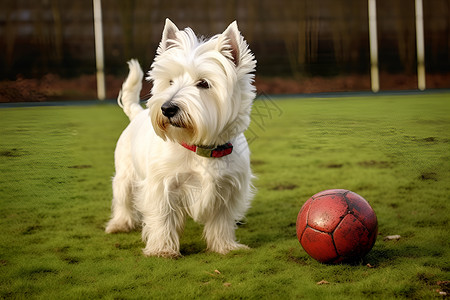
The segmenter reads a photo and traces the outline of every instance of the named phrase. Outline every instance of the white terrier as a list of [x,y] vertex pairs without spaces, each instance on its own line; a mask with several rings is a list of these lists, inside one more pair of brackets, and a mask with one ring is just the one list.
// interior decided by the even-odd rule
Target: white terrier
[[167,18],[156,57],[147,79],[153,81],[152,95],[145,110],[138,104],[143,73],[137,60],[128,62],[130,71],[119,96],[119,104],[130,119],[130,123],[119,138],[115,152],[116,173],[113,182],[112,216],[106,228],[106,233],[127,232],[142,225],[142,237],[146,244],[143,254],[150,256],[176,257],[180,255],[180,239],[187,214],[197,222],[204,224],[204,236],[209,250],[223,254],[233,250],[248,247],[237,242],[235,236],[236,222],[242,219],[250,205],[253,193],[248,144],[243,133],[249,126],[251,106],[255,95],[253,81],[256,62],[234,21],[223,33],[206,40],[197,38],[190,28],[181,31]]

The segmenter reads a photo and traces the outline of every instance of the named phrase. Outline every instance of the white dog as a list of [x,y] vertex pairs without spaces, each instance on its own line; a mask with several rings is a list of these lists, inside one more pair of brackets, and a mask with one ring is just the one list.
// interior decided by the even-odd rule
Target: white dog
[[106,228],[106,233],[127,232],[142,225],[142,237],[146,244],[143,253],[150,256],[176,257],[180,255],[180,238],[187,215],[204,225],[204,236],[209,250],[223,254],[233,250],[248,247],[237,242],[235,236],[236,222],[242,219],[250,204],[253,193],[248,144],[243,133],[249,126],[251,106],[255,95],[253,80],[256,62],[234,21],[223,33],[206,40],[197,38],[190,28],[181,31],[167,18],[156,57],[147,79],[153,81],[152,95],[145,110],[138,104],[143,73],[137,61],[129,61],[129,74],[123,85],[119,103],[131,121],[118,141],[115,153],[116,172],[113,182],[112,216]]

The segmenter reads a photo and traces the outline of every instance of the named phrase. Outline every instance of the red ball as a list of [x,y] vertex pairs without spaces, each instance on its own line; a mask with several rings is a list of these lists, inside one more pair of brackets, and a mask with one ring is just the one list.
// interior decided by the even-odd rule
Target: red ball
[[323,263],[336,264],[342,262],[354,261],[361,258],[371,250],[376,240],[378,229],[378,225],[376,215],[373,209],[365,199],[359,195],[348,190],[338,189],[326,190],[316,194],[306,201],[298,214],[296,226],[298,239],[304,250],[312,257],[318,261]]

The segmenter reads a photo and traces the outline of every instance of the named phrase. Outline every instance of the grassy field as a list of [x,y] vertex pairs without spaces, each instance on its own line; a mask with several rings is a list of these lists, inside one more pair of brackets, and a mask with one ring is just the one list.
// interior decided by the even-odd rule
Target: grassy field
[[[438,291],[447,292],[450,278],[449,210],[450,190],[450,94],[426,94],[424,95],[353,97],[344,98],[259,100],[255,102],[251,127],[247,133],[252,153],[252,166],[259,179],[255,182],[258,192],[245,222],[236,232],[240,241],[250,246],[251,250],[234,252],[225,256],[205,252],[206,244],[201,240],[202,227],[189,221],[182,239],[182,259],[145,258],[141,253],[143,246],[139,232],[111,235],[104,234],[104,226],[110,215],[111,179],[114,171],[113,154],[116,140],[128,122],[119,107],[108,105],[65,107],[0,108],[0,298],[31,298],[54,299],[91,298],[206,298],[211,299],[226,298],[383,299],[398,298],[419,299],[442,298]],[[305,253],[296,239],[295,224],[297,214],[302,204],[314,193],[331,188],[350,189],[366,198],[377,213],[379,224],[379,236],[373,249],[359,264],[330,266],[316,262]],[[400,240],[384,240],[387,235],[401,235]]]

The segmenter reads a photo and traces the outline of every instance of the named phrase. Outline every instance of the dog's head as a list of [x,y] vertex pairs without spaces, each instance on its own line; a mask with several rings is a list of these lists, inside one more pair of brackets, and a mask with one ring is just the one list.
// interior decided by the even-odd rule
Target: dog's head
[[198,38],[190,28],[181,31],[167,18],[155,60],[148,74],[148,79],[153,81],[152,95],[147,104],[150,110],[150,116],[155,131],[160,138],[196,145],[218,146],[225,143],[235,136],[245,131],[249,125],[251,107],[255,94],[253,82],[256,61],[247,44],[239,32],[236,22],[231,23],[224,32],[215,36],[208,40]]

